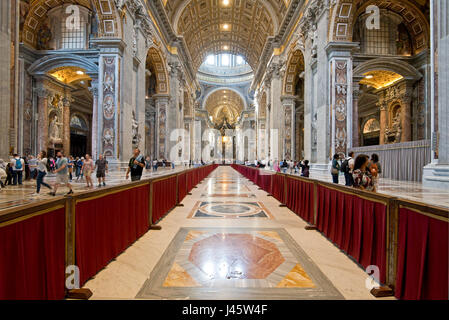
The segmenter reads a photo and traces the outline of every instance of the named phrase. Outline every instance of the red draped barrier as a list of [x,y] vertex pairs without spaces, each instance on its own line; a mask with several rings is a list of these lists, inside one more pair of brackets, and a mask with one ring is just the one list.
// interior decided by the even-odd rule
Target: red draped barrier
[[287,176],[285,179],[287,184],[286,204],[288,208],[294,212],[303,219],[309,223],[314,225],[314,184],[311,182],[307,182]]
[[193,170],[191,171],[186,172],[186,176],[187,192],[188,193],[192,190],[195,185],[194,182],[194,172]]
[[433,218],[405,208],[399,208],[399,215],[398,238],[398,255],[395,296],[399,299],[412,300],[448,300],[448,222]]
[[[153,182],[152,207],[152,223],[155,223],[163,217],[172,209],[176,206],[176,175],[168,178],[163,178],[160,180]],[[197,173],[197,170],[193,171]]]
[[272,189],[272,193],[273,197],[283,204],[285,203],[284,192],[285,185],[284,187],[284,176],[279,174],[277,174],[273,176]]
[[317,228],[340,248],[353,258],[365,268],[370,265],[375,265],[379,267],[380,271],[380,281],[385,284],[386,276],[386,232],[387,208],[385,204],[365,199],[353,194],[349,194],[319,185],[317,187],[317,200],[318,204],[317,221]]
[[82,285],[110,262],[147,231],[149,227],[149,216],[148,212],[149,204],[149,185],[143,185],[111,194],[83,201],[76,202],[76,226],[75,230],[76,244],[76,263],[80,270],[80,284]]
[[178,203],[182,202],[182,201],[185,197],[187,194],[187,182],[186,180],[187,174],[184,172],[178,175]]
[[273,176],[273,174],[267,174],[259,173],[257,181],[257,185],[261,188],[266,192],[271,194],[272,193],[271,189],[271,185]]
[[24,300],[63,299],[65,295],[65,209],[61,208],[38,215],[21,221],[6,223],[0,227],[0,300]]

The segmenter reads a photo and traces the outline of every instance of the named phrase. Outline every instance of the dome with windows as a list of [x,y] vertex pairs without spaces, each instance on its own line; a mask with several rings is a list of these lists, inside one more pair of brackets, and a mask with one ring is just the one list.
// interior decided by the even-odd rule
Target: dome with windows
[[221,53],[219,54],[214,54],[208,55],[198,71],[198,79],[206,82],[219,83],[235,83],[252,81],[253,77],[253,71],[250,65],[248,64],[243,56],[226,53]]

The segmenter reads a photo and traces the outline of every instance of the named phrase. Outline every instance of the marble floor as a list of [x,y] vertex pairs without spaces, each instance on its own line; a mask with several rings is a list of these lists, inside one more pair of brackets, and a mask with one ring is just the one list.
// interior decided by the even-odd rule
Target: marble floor
[[[36,184],[35,180],[25,180],[22,185],[8,185],[0,191],[0,214],[2,209],[7,209],[47,199],[52,199],[53,197],[48,194],[50,190],[43,186],[42,187],[39,195],[33,195],[36,190]],[[126,169],[109,171],[106,177],[106,187],[120,185],[131,181],[130,179],[126,180],[125,177]],[[92,176],[94,187],[92,188],[87,188],[85,179],[78,180],[74,177],[71,183],[75,193],[79,192],[83,192],[98,188],[105,188],[103,187],[98,187],[98,183],[94,172]],[[146,178],[157,177],[186,169],[180,166],[174,169],[168,168],[159,168],[158,171],[153,173],[152,170],[145,170],[142,179]],[[50,173],[45,178],[45,182],[51,185],[55,184],[56,176]],[[58,191],[57,195],[63,195],[69,191],[66,187],[60,187]]]
[[[442,207],[449,208],[449,190],[425,187],[419,182],[398,181],[380,177],[377,192],[383,194],[396,197]],[[323,173],[311,172],[310,178],[328,182],[332,182],[331,174]],[[339,184],[344,185],[345,181],[344,176],[340,174],[339,179]],[[290,170],[286,173],[290,174]]]
[[[84,285],[93,291],[92,299],[374,299],[365,284],[368,275],[348,257],[316,231],[304,230],[306,223],[285,207],[280,207],[278,202],[230,167],[219,167],[183,200],[183,207],[175,207],[159,224],[163,230],[148,232]],[[266,215],[259,216],[260,211]]]

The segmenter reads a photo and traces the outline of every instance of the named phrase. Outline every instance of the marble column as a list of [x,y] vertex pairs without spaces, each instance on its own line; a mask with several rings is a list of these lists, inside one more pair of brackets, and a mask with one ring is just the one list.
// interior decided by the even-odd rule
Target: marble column
[[295,132],[294,128],[295,120],[295,96],[284,96],[281,98],[283,109],[283,120],[284,120],[282,133],[283,145],[283,159],[291,160],[295,159]]
[[269,72],[271,77],[270,88],[270,103],[271,107],[270,118],[270,144],[271,160],[282,160],[283,156],[284,145],[283,134],[283,125],[284,113],[283,106],[281,101],[282,85],[282,75],[280,70],[283,66],[281,62],[274,62],[270,65]]
[[89,90],[91,92],[92,96],[93,103],[92,108],[93,108],[92,119],[91,123],[92,123],[91,137],[92,145],[92,149],[91,151],[93,159],[97,159],[100,153],[99,148],[101,141],[101,136],[99,132],[99,115],[100,113],[98,109],[99,105],[98,101],[99,95],[98,81],[92,81]]
[[385,134],[387,122],[388,121],[387,114],[387,104],[384,102],[382,102],[375,105],[379,108],[380,112],[380,139],[379,141],[380,145],[386,144],[388,142],[386,141],[385,140]]
[[41,87],[36,90],[38,105],[38,138],[37,136],[38,142],[38,152],[43,151],[47,151],[48,147],[48,129],[49,125],[48,120],[48,97],[50,93],[45,88]]
[[11,52],[12,48],[11,43],[11,1],[4,1],[0,1],[0,72],[1,76],[0,87],[0,111],[2,116],[0,118],[0,158],[5,160],[9,158],[10,145],[9,136],[10,134],[9,130],[10,126],[10,107],[11,100],[10,96],[11,90],[10,82]]
[[449,4],[447,0],[431,0],[431,48],[430,52],[435,52],[435,56],[432,57],[432,73],[434,77],[433,81],[436,82],[432,86],[432,95],[435,95],[435,87],[438,87],[438,97],[432,103],[432,150],[436,152],[432,163],[424,168],[423,179],[423,185],[435,188],[449,189],[449,90],[447,90],[449,83]]
[[326,48],[328,53],[330,68],[331,111],[331,135],[330,156],[336,153],[346,155],[353,144],[353,135],[357,134],[354,130],[353,100],[352,96],[353,92],[353,85],[352,72],[353,68],[352,57],[352,52],[358,45],[354,43],[345,43],[330,43]]
[[69,156],[71,154],[70,145],[70,108],[71,98],[67,97],[63,99],[63,108],[62,112],[63,116],[63,152],[65,156]]
[[156,119],[156,144],[155,146],[156,152],[155,156],[159,159],[163,158],[168,159],[169,152],[168,147],[168,142],[169,138],[167,127],[167,112],[169,105],[170,100],[168,95],[156,95],[152,97],[155,99]]
[[411,131],[411,104],[412,102],[410,89],[408,88],[407,87],[407,91],[402,99],[401,116],[402,133],[401,138],[401,142],[407,142],[412,140]]
[[352,133],[353,131],[352,137],[353,135],[352,142],[352,147],[356,147],[360,146],[360,136],[361,132],[358,113],[358,100],[361,93],[360,90],[360,86],[359,82],[354,81],[353,84],[353,97],[352,102],[353,100],[352,111]]
[[118,55],[110,55],[106,54],[100,56],[100,64],[99,93],[99,104],[101,103],[98,116],[100,117],[99,126],[99,131],[100,143],[97,147],[98,152],[103,154],[113,161],[118,161],[120,157],[120,152],[119,148],[120,140],[120,129],[119,125],[120,121],[120,70],[120,59]]

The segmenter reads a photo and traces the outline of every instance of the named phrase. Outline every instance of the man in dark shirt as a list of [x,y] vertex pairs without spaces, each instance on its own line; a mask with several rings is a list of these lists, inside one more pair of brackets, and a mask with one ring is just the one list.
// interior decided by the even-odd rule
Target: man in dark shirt
[[131,174],[131,181],[136,181],[140,180],[142,175],[143,169],[145,166],[145,161],[144,156],[140,155],[140,151],[137,147],[134,151],[133,157],[130,159],[128,167],[126,174],[126,179],[128,179],[129,175],[130,172]]
[[99,157],[100,158],[96,161],[94,171],[96,168],[96,174],[98,181],[98,187],[101,187],[101,185],[106,186],[105,181],[105,177],[106,173],[108,170],[108,161],[104,158],[102,154],[100,154]]

